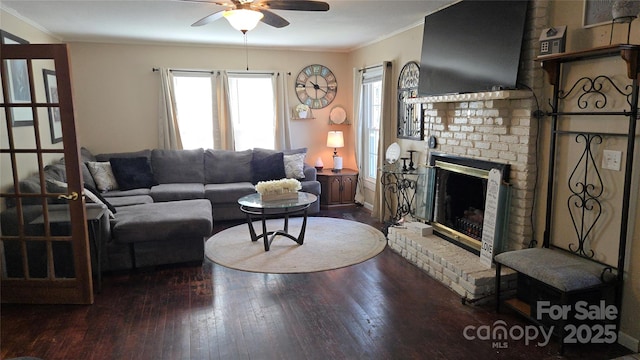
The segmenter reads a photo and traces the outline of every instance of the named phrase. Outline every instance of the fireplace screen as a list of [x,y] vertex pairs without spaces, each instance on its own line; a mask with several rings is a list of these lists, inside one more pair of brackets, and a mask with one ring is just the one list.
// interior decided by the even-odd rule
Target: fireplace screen
[[[430,222],[437,234],[473,252],[479,252],[482,242],[483,228],[489,171],[494,168],[501,171],[503,184],[506,188],[509,175],[509,165],[441,154],[431,154],[430,165],[424,188],[424,194],[419,194],[419,202],[417,216]],[[498,215],[498,220],[503,227],[506,223],[507,211],[507,200],[504,200]]]
[[487,179],[486,179],[442,169],[436,179],[435,187],[434,212],[434,221],[473,238],[480,241],[482,234],[482,225],[484,217],[484,205],[486,196],[487,184]]

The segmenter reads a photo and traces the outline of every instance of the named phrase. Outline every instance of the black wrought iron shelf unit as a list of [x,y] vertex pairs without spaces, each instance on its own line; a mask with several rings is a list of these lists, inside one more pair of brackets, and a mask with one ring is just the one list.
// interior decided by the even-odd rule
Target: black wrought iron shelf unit
[[[549,77],[549,81],[553,88],[553,95],[550,112],[546,114],[551,117],[551,136],[549,154],[546,215],[546,221],[543,247],[550,247],[551,219],[554,194],[554,183],[556,167],[556,148],[558,135],[575,135],[577,142],[583,141],[585,146],[582,158],[593,162],[592,144],[602,142],[602,136],[614,136],[626,138],[626,154],[620,226],[620,234],[617,267],[617,305],[620,306],[624,263],[629,221],[628,216],[630,206],[632,171],[638,114],[640,71],[640,45],[623,44],[600,47],[588,50],[541,57],[537,58]],[[609,76],[601,75],[590,77],[582,77],[574,83],[567,86],[568,90],[561,89],[561,80],[563,64],[616,56],[621,57],[627,65],[626,75],[632,84],[622,86]],[[559,123],[562,117],[573,117],[575,116],[600,116],[609,119],[614,116],[628,119],[628,129],[626,133],[611,132],[566,131],[559,129]],[[583,211],[590,211],[589,206],[596,205],[597,211],[601,211],[599,197],[603,192],[592,193],[592,189],[596,184],[582,184],[578,190],[571,190],[570,201],[573,196],[582,207]],[[578,243],[571,251],[584,257],[593,257],[593,252],[585,249],[585,242],[593,225],[577,229]],[[626,97],[627,109],[615,111],[606,111],[608,97],[605,88],[615,95]],[[579,111],[562,111],[561,102],[573,95],[576,99]],[[586,162],[577,164],[572,173],[577,173],[578,167],[583,166],[583,172],[595,171],[598,181],[602,181],[596,165],[591,167]],[[593,111],[587,111],[590,106]]]
[[[546,56],[537,59],[549,77],[549,81],[553,88],[553,95],[549,103],[551,110],[546,114],[550,120],[550,135],[545,227],[542,248],[558,247],[552,243],[552,228],[565,224],[554,224],[554,201],[558,201],[563,192],[567,195],[566,203],[576,237],[568,246],[567,253],[600,264],[602,268],[601,285],[563,290],[549,284],[549,280],[538,279],[524,266],[510,266],[518,272],[518,294],[516,298],[505,301],[507,305],[529,317],[532,321],[540,320],[533,306],[536,299],[557,301],[561,304],[567,304],[574,299],[608,299],[621,309],[626,245],[629,232],[629,212],[632,193],[632,169],[637,133],[640,72],[640,45],[613,45],[583,51]],[[619,230],[618,252],[616,266],[600,263],[589,243],[594,236],[594,229],[603,214],[603,204],[610,200],[603,196],[605,185],[596,160],[597,145],[610,138],[622,139],[626,144]],[[626,76],[589,75],[581,76],[579,74],[599,72],[586,61],[620,57],[626,65]],[[572,141],[575,151],[581,152],[574,166],[557,162],[562,153],[559,140],[561,136]],[[496,263],[497,310],[500,303],[499,286],[501,265],[512,256],[505,253]],[[595,121],[605,123],[596,130],[584,124]],[[564,327],[560,325],[561,352],[564,344]],[[559,165],[569,165],[568,170],[558,169]],[[563,175],[568,183],[563,185],[559,180]],[[574,69],[570,64],[584,62]],[[606,275],[613,276],[613,281],[605,280]],[[615,321],[618,329],[620,320],[619,316]],[[616,68],[606,68],[616,73]]]

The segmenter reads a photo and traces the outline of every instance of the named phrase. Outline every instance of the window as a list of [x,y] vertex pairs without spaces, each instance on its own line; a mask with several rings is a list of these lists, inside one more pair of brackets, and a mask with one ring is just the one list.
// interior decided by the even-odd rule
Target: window
[[382,70],[375,69],[366,72],[363,76],[362,93],[362,101],[363,131],[364,137],[363,141],[364,155],[364,162],[365,186],[374,188],[377,177],[378,151],[379,135],[381,112],[382,90]]
[[231,107],[230,111],[234,130],[235,146],[236,150],[244,150],[254,148],[260,148],[275,149],[275,119],[274,96],[274,87],[271,76],[267,74],[242,74],[240,75],[229,75],[229,95]]
[[212,81],[210,74],[206,73],[173,73],[174,85],[174,89],[179,130],[184,149],[214,148],[213,130]]
[[[233,127],[236,150],[244,150],[257,147],[271,149],[275,148],[275,116],[274,87],[271,75],[267,74],[228,74],[229,87],[228,91],[231,122]],[[209,148],[214,148],[213,110],[213,102],[215,78],[208,73],[191,72],[174,72],[173,76],[179,129],[184,149]]]

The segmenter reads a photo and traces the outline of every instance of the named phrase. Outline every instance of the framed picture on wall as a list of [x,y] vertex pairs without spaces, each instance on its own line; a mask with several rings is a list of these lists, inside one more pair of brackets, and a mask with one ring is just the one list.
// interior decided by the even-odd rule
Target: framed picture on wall
[[587,28],[605,24],[611,24],[613,18],[612,13],[613,0],[584,0],[584,6],[583,27]]
[[[43,74],[47,104],[58,104],[58,94],[57,81],[55,71],[46,69],[43,69]],[[62,127],[61,123],[60,110],[58,106],[53,107],[49,107],[48,110],[50,129],[51,141],[54,144],[62,141]]]
[[[31,92],[29,80],[27,61],[23,59],[9,59],[5,68],[8,87],[7,102],[11,104],[31,103]],[[9,114],[11,122],[13,127],[22,126],[29,126],[33,125],[33,113],[31,108],[11,107]],[[14,44],[28,44],[27,41],[5,31],[0,30],[0,42],[7,45]]]

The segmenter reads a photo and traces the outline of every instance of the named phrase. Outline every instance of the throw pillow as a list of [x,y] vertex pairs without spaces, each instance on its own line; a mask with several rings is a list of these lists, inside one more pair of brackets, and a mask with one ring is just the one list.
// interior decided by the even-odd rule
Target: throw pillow
[[279,152],[262,158],[253,158],[251,164],[253,175],[253,183],[255,184],[261,181],[274,180],[278,180],[286,177],[284,166],[283,153]]
[[306,153],[296,153],[298,154],[284,155],[283,157],[286,176],[287,178],[300,179],[305,179],[304,170],[304,162]]
[[118,190],[118,184],[112,171],[111,164],[108,162],[93,162],[89,161],[87,165],[99,190],[104,192],[105,191]]
[[154,178],[148,159],[145,157],[136,157],[132,158],[111,158],[110,162],[112,170],[120,190],[128,190],[142,188],[149,188],[155,184]]

